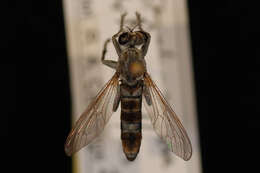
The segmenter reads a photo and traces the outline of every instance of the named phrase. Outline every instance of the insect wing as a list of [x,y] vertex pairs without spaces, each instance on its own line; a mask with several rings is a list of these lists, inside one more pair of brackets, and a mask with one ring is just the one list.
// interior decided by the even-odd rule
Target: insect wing
[[82,114],[71,131],[68,137],[67,138],[65,145],[65,151],[68,156],[69,154],[69,156],[78,151],[82,148],[88,144],[100,134],[103,130],[106,124],[110,118],[113,112],[113,102],[115,98],[118,85],[119,85],[118,76],[116,73],[107,83],[89,105],[86,110]]
[[176,114],[169,105],[160,91],[149,75],[146,73],[144,77],[144,87],[146,87],[151,99],[150,101],[144,101],[144,104],[147,111],[151,120],[153,127],[158,136],[164,140],[167,144],[169,149],[177,155],[187,161],[191,158],[192,152],[192,148],[191,143],[183,126],[178,118]]

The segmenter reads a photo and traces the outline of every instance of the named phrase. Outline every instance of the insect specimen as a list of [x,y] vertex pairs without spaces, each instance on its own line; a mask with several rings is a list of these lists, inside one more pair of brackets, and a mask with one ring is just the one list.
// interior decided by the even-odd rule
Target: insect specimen
[[[124,153],[129,161],[134,161],[140,149],[142,134],[141,135],[142,122],[141,124],[142,116],[141,110],[143,102],[151,120],[154,129],[158,136],[164,140],[173,153],[185,160],[190,160],[192,153],[191,143],[183,126],[175,113],[169,105],[156,85],[151,78],[146,69],[146,63],[144,58],[147,53],[151,37],[149,33],[143,30],[141,23],[141,18],[140,14],[136,12],[137,23],[133,28],[127,27],[124,28],[124,21],[126,14],[121,15],[120,31],[112,37],[112,41],[118,55],[118,62],[110,60],[105,60],[105,55],[107,51],[107,45],[110,39],[105,42],[101,60],[103,64],[109,66],[117,71],[93,100],[77,121],[70,133],[65,144],[65,152],[69,156],[78,151],[89,143],[101,133],[111,116],[118,108],[121,101],[121,138]],[[135,30],[137,26],[138,30]]]

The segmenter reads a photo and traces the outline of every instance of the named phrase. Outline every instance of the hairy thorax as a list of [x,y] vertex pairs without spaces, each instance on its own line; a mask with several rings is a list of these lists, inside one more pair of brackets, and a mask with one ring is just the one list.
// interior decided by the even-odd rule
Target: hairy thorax
[[118,70],[120,74],[121,79],[130,85],[132,85],[136,84],[137,80],[139,80],[143,78],[143,75],[146,71],[146,66],[145,61],[142,54],[140,50],[136,48],[127,48],[127,49],[123,51],[119,59],[118,68]]

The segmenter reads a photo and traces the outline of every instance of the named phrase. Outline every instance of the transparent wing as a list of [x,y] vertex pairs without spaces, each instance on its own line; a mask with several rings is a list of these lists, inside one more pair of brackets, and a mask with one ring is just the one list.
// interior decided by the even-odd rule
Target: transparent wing
[[[192,148],[191,143],[183,126],[178,118],[176,114],[169,105],[162,94],[149,75],[146,72],[144,79],[144,84],[150,96],[150,101],[143,101],[152,123],[154,129],[160,138],[162,138],[167,144],[170,150],[180,157],[187,161],[191,158],[192,152]],[[142,99],[145,100],[145,98]]]
[[110,118],[113,112],[112,107],[113,109],[113,102],[116,95],[117,88],[119,84],[118,77],[116,73],[107,83],[89,105],[86,110],[85,110],[77,121],[66,140],[65,147],[65,151],[68,156],[69,154],[69,156],[78,151],[82,148],[88,144],[102,132],[106,124]]

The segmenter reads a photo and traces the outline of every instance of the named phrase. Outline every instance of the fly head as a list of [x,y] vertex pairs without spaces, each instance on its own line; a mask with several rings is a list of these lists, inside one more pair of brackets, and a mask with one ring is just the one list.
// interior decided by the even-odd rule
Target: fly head
[[141,31],[135,31],[129,30],[128,32],[124,32],[119,36],[118,41],[120,45],[127,47],[132,47],[139,46],[145,43],[145,42],[147,38],[145,34]]

